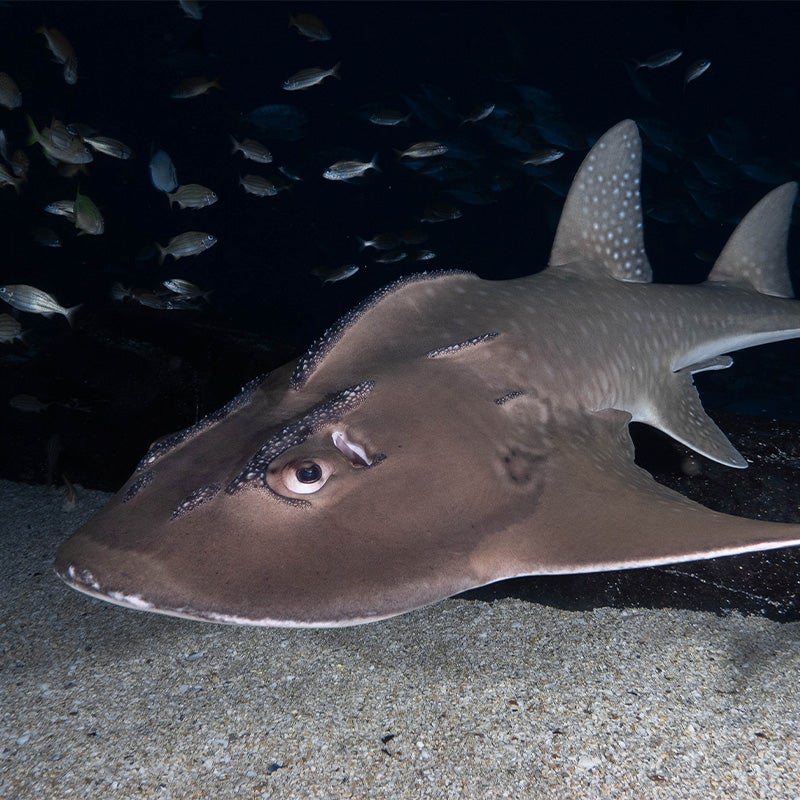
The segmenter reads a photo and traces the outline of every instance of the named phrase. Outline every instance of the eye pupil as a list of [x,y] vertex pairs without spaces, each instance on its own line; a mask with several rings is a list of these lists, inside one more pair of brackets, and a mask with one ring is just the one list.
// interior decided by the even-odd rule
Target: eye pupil
[[322,477],[322,469],[318,464],[313,463],[311,464],[303,465],[296,470],[295,474],[298,481],[305,484],[310,484],[318,482]]

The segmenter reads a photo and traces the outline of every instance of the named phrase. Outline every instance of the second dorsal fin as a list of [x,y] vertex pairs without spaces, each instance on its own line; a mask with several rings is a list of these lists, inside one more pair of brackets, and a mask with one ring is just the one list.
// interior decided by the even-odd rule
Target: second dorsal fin
[[781,297],[793,297],[793,290],[788,270],[787,253],[787,241],[793,203],[797,194],[797,183],[791,182],[778,187],[762,198],[740,222],[724,247],[708,277],[708,281],[721,282],[753,289],[763,294]]

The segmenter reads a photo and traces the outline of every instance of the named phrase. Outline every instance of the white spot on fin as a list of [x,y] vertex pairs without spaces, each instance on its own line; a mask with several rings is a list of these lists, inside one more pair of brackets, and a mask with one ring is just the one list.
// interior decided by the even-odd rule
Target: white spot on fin
[[584,160],[571,185],[560,220],[549,262],[551,267],[579,262],[598,264],[609,274],[619,280],[634,282],[651,282],[652,272],[644,247],[639,181],[641,168],[641,144],[635,123],[627,119],[614,127],[599,139]]

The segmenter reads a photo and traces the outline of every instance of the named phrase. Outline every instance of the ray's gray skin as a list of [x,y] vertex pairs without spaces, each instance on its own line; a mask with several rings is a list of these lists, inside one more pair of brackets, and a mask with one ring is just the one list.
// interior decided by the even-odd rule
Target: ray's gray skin
[[786,262],[786,241],[795,183],[770,192],[739,224],[703,285],[654,285],[643,241],[639,189],[641,147],[635,124],[625,120],[606,133],[587,155],[568,194],[547,270],[526,278],[493,283],[459,271],[416,275],[384,288],[337,323],[302,358],[247,386],[237,398],[193,427],[155,443],[128,482],[102,511],[59,548],[55,570],[73,588],[121,605],[200,620],[253,625],[328,626],[356,624],[401,614],[467,589],[513,576],[586,572],[671,563],[800,544],[800,526],[743,519],[713,512],[662,486],[634,463],[628,422],[644,421],[719,463],[742,469],[747,463],[704,412],[691,378],[697,372],[731,366],[728,351],[800,336],[800,304],[793,300]]

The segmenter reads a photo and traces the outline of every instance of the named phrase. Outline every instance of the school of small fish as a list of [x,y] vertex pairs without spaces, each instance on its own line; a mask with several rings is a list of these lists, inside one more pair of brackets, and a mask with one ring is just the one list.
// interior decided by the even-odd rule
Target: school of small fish
[[[314,93],[335,93],[335,84],[360,81],[349,67],[347,53],[338,53],[336,35],[316,13],[289,13],[286,36],[297,40],[299,70],[264,77],[273,98],[232,122],[228,142],[218,153],[219,160],[229,162],[231,179],[248,201],[266,208],[325,183],[367,191],[391,189],[403,175],[426,198],[418,210],[394,230],[349,230],[341,233],[353,246],[351,256],[336,263],[309,264],[306,271],[327,285],[403,262],[418,262],[421,270],[438,255],[431,243],[442,223],[450,223],[498,200],[504,191],[523,180],[563,199],[577,161],[593,142],[594,136],[580,131],[553,95],[532,85],[514,85],[518,100],[490,96],[459,109],[447,89],[429,83],[400,89],[348,111],[375,132],[373,148],[347,148],[338,143],[301,166],[282,162],[282,143],[304,138],[309,120],[302,99]],[[99,237],[119,224],[113,217],[106,218],[104,197],[96,195],[91,183],[92,170],[114,171],[114,162],[138,158],[130,146],[87,123],[69,122],[28,109],[12,64],[0,63],[0,106],[22,119],[28,140],[12,142],[0,129],[0,188],[24,195],[30,169],[44,170],[43,157],[68,184],[41,206],[43,218],[31,224],[30,234],[41,247],[60,248],[71,234],[57,229],[63,222],[46,223],[47,214],[66,219],[79,237]],[[173,225],[169,236],[152,238],[152,252],[160,265],[178,264],[184,275],[164,280],[163,271],[149,288],[126,287],[117,281],[107,288],[111,297],[162,311],[201,310],[210,302],[211,289],[196,285],[191,266],[207,251],[236,234],[203,224],[205,209],[228,201],[225,187],[205,185],[202,170],[179,177],[171,155],[155,141],[145,162],[151,186],[164,196],[163,213]],[[733,221],[718,205],[717,194],[736,175],[772,185],[788,180],[786,166],[759,155],[734,118],[709,129],[705,145],[710,152],[689,154],[687,141],[655,116],[636,118],[645,137],[645,158],[651,168],[668,173],[677,161],[693,172],[683,197],[647,206],[645,214],[663,222],[693,221],[698,215],[716,223]],[[672,47],[620,65],[621,78],[626,70],[634,91],[648,103],[654,99],[648,76],[676,69],[674,85],[685,94],[696,91],[694,84],[711,70],[712,62],[701,53],[687,54]],[[0,315],[0,344],[24,343],[16,312],[63,316],[73,325],[79,303],[63,307],[46,286],[34,287],[21,282],[0,287],[0,296],[16,313]],[[78,93],[86,77],[80,70],[81,32],[71,32],[68,14],[35,30],[68,86]],[[223,70],[198,68],[174,79],[168,92],[176,114],[234,91]],[[206,24],[205,4],[178,0],[178,10],[194,25]],[[405,135],[401,148],[386,145],[380,129]],[[280,101],[285,92],[296,104]]]

